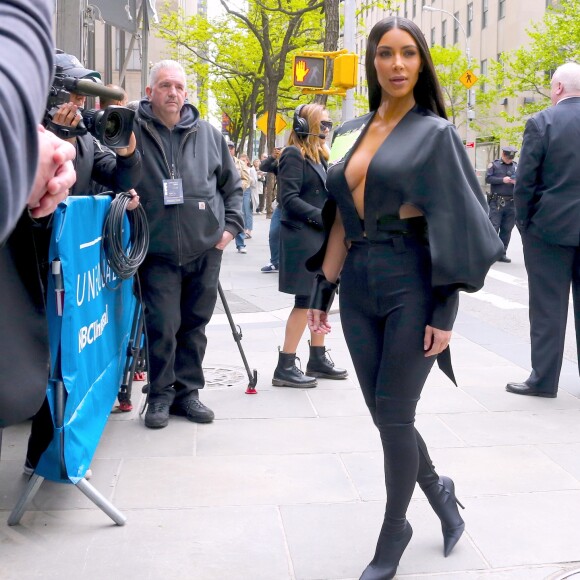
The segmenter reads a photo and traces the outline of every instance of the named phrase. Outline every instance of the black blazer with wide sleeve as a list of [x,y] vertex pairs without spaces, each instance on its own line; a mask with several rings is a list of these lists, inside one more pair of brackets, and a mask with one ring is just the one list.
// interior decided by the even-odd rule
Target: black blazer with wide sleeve
[[319,249],[324,240],[324,235],[321,211],[327,198],[325,185],[326,177],[326,165],[317,165],[310,160],[305,158],[297,147],[290,146],[285,148],[280,157],[278,169],[278,186],[282,210],[280,236],[280,258],[279,289],[283,292],[293,294],[309,295],[314,275],[306,269],[305,261]]
[[549,243],[570,246],[580,246],[580,97],[570,97],[534,115],[526,124],[514,193],[517,225],[522,230],[528,230]]
[[[379,147],[370,163],[366,179],[364,228],[366,238],[370,241],[380,238],[381,217],[396,214],[403,203],[417,207],[427,220],[429,246],[432,264],[431,279],[435,302],[431,325],[441,329],[451,329],[457,310],[457,294],[459,290],[474,292],[481,288],[489,268],[503,253],[503,245],[488,218],[485,198],[457,131],[451,123],[418,106],[408,112]],[[341,150],[345,155],[329,168],[327,185],[332,199],[339,206],[347,239],[357,239],[363,232],[344,173],[346,164],[372,119],[374,112],[346,123],[335,131],[332,151]],[[314,270],[321,264],[325,251],[325,246],[309,261],[309,268]],[[330,202],[324,213],[324,224],[329,227],[335,214]]]

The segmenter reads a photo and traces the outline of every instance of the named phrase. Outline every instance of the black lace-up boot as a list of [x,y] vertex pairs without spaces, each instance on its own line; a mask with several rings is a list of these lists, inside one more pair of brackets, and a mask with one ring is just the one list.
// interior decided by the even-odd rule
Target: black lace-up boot
[[285,353],[280,350],[278,364],[274,372],[272,383],[275,386],[279,386],[303,388],[310,388],[318,386],[316,378],[305,376],[301,369],[296,366],[296,353]]
[[335,367],[334,363],[328,354],[329,351],[323,346],[311,346],[309,341],[310,349],[310,355],[306,370],[306,376],[331,379],[345,379],[348,375],[346,369]]

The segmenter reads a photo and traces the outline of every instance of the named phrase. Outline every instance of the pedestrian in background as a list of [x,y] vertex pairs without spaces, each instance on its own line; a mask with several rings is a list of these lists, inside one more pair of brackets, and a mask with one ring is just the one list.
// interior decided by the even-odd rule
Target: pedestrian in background
[[278,273],[279,269],[280,239],[280,229],[281,207],[279,202],[277,178],[279,158],[281,153],[281,148],[275,147],[273,151],[270,155],[264,154],[260,166],[261,171],[265,173],[273,173],[276,178],[276,182],[274,187],[276,204],[270,217],[269,238],[270,258],[270,262],[261,268],[261,273]]
[[[228,141],[228,149],[240,178],[243,191],[244,192],[248,189],[250,182],[249,172],[246,164],[239,159],[235,154],[235,145],[232,141]],[[245,232],[245,223],[243,209],[243,197],[242,200],[242,214],[243,230],[235,236],[235,243],[238,253],[242,254],[246,254],[247,250],[245,242],[246,237]]]
[[260,170],[260,159],[253,159],[253,166],[256,172],[257,178],[257,185],[256,189],[258,198],[256,213],[260,214],[264,211],[265,189],[266,176],[266,172]]
[[248,176],[248,183],[247,187],[244,191],[242,208],[244,221],[244,229],[245,239],[252,239],[253,223],[252,196],[252,188],[254,187],[257,177],[247,154],[243,153],[239,158],[244,165]]
[[532,116],[526,123],[514,194],[517,225],[522,237],[525,264],[528,275],[532,372],[524,383],[508,383],[505,389],[511,393],[553,398],[557,395],[564,348],[570,286],[572,290],[576,331],[577,352],[580,356],[580,151],[578,140],[580,133],[580,64],[566,63],[556,69],[551,81],[551,96],[552,106]]
[[170,415],[178,415],[197,423],[208,423],[214,420],[214,412],[201,402],[199,394],[206,384],[202,366],[207,344],[205,329],[212,316],[217,298],[220,268],[224,249],[243,228],[241,210],[242,192],[240,178],[221,132],[200,118],[199,110],[186,101],[187,93],[185,71],[177,61],[163,60],[151,67],[146,99],[141,100],[135,121],[139,150],[143,152],[144,178],[139,188],[150,229],[150,242],[147,256],[139,271],[144,304],[149,356],[149,392],[145,426],[154,429],[166,428]]
[[292,130],[288,142],[280,157],[278,169],[278,184],[281,207],[279,291],[295,295],[295,302],[286,324],[284,342],[272,381],[274,386],[297,387],[316,387],[318,378],[343,379],[348,375],[345,369],[337,368],[328,356],[324,344],[324,335],[311,333],[310,354],[305,374],[296,365],[297,347],[307,325],[307,313],[309,294],[315,276],[306,269],[305,261],[323,244],[324,235],[321,211],[327,197],[325,188],[328,152],[325,140],[332,126],[327,110],[320,104],[299,105],[294,114]]
[[[316,278],[308,313],[311,332],[324,334],[330,330],[327,313],[340,276],[340,308],[343,331],[369,412],[379,432],[383,448],[387,499],[384,520],[373,559],[363,573],[360,580],[386,580],[394,577],[401,557],[413,534],[405,515],[417,482],[442,523],[445,557],[452,551],[466,527],[458,511],[453,480],[436,473],[424,441],[414,426],[416,407],[427,377],[438,355],[440,365],[452,377],[448,347],[458,304],[458,289],[479,290],[490,266],[504,250],[488,218],[485,199],[456,128],[446,118],[444,99],[425,38],[418,26],[406,18],[391,17],[378,22],[369,33],[366,54],[366,76],[368,84],[370,113],[345,124],[335,132],[334,143],[353,143],[344,158],[330,167],[327,183],[330,199],[324,212],[326,224],[335,215],[325,248],[321,249],[322,271]],[[313,268],[317,266],[315,258],[308,265]]]
[[513,193],[517,168],[517,164],[514,160],[517,149],[511,146],[504,146],[502,149],[501,158],[495,160],[489,164],[486,175],[486,183],[490,184],[489,209],[489,218],[504,245],[504,254],[499,258],[500,262],[510,263],[511,259],[507,257],[507,251],[515,221],[515,211]]

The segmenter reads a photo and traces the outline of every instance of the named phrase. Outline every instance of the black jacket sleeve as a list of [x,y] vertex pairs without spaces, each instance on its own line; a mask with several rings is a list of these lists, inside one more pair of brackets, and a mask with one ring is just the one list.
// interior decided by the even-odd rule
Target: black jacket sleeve
[[0,3],[0,180],[0,244],[4,241],[24,209],[35,177],[38,155],[37,125],[42,120],[53,72],[53,44],[51,32],[53,0],[9,0]]
[[274,173],[276,176],[278,172],[278,160],[271,155],[265,159],[261,162],[259,167],[261,171]]
[[493,162],[490,167],[487,169],[486,176],[485,180],[487,184],[497,185],[502,184],[505,176],[501,176],[495,175],[495,165]]
[[544,144],[537,122],[532,118],[527,121],[524,132],[520,161],[517,172],[517,179],[514,190],[514,199],[516,214],[516,222],[519,229],[524,231],[528,226],[540,195],[536,187],[540,182],[539,175],[545,155]]
[[93,137],[94,145],[94,155],[91,178],[100,184],[110,188],[113,192],[117,193],[131,189],[137,186],[141,178],[141,159],[140,152],[136,149],[133,154],[128,157],[122,157],[114,154],[108,149],[104,147]]

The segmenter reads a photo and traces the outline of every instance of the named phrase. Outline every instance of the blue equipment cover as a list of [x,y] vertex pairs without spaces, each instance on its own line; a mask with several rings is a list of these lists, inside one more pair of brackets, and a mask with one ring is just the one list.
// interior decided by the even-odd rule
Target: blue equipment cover
[[[49,260],[59,259],[61,263],[64,298],[62,316],[58,316],[54,276],[49,275],[47,306],[51,356],[51,377],[47,391],[55,428],[54,439],[39,461],[36,473],[50,480],[75,483],[83,477],[90,464],[119,390],[135,304],[132,279],[121,281],[108,266],[102,251],[102,229],[112,200],[108,196],[71,197],[59,205],[55,213]],[[60,422],[55,400],[59,387],[60,377],[67,393],[64,414]],[[129,223],[125,216],[125,246],[129,239]],[[65,469],[61,470],[61,447],[63,447]]]

